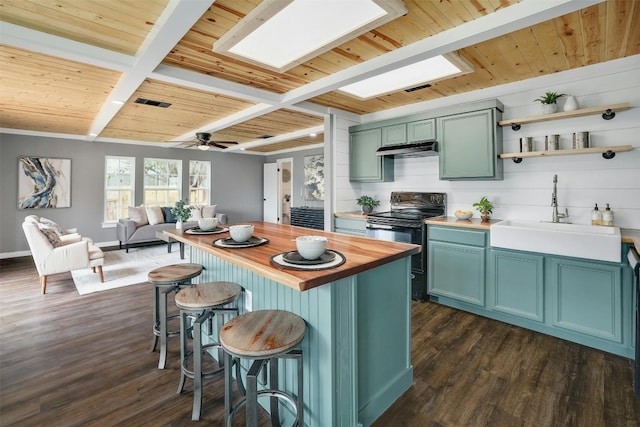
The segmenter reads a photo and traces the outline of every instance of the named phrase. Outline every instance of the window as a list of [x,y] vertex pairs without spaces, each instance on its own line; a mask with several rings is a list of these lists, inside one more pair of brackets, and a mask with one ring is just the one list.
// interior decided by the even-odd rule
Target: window
[[105,190],[104,223],[112,223],[117,222],[119,218],[124,218],[128,217],[128,207],[134,205],[135,175],[135,158],[131,157],[124,157],[106,156],[105,161]]
[[209,205],[210,203],[211,161],[190,161],[189,166],[189,203],[193,205]]
[[174,206],[176,201],[181,200],[181,172],[182,160],[144,158],[144,193],[143,202],[145,206]]

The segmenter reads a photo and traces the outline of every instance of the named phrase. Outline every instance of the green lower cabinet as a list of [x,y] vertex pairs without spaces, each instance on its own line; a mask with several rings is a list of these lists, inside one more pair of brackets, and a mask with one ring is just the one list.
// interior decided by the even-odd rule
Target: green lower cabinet
[[354,235],[361,236],[365,236],[366,228],[366,220],[364,219],[345,218],[339,217],[334,217],[334,232]]
[[490,256],[490,266],[488,270],[487,307],[492,310],[539,322],[544,322],[544,256],[534,254],[492,249]]
[[549,276],[550,299],[552,310],[552,324],[556,327],[619,343],[623,340],[622,322],[622,293],[621,266],[588,261],[583,261],[550,257]]
[[445,297],[480,306],[484,306],[485,301],[485,247],[470,247],[465,245],[435,241],[428,241],[428,289],[430,294]]

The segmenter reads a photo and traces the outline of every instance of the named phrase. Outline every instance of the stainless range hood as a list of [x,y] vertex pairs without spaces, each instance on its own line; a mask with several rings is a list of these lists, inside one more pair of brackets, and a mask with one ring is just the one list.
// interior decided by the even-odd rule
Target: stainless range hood
[[391,145],[383,146],[376,151],[376,156],[412,157],[438,155],[437,146],[438,144],[436,140],[427,140],[419,142],[406,144]]

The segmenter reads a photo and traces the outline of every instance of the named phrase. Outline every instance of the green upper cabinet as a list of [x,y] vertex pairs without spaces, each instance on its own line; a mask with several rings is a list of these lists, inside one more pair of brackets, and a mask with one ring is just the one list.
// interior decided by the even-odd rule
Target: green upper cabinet
[[403,144],[407,143],[407,125],[403,123],[396,125],[390,126],[386,126],[382,128],[382,146],[390,145],[394,145]]
[[436,139],[436,123],[435,119],[426,119],[407,123],[407,142],[411,143],[420,141]]
[[440,180],[503,180],[502,160],[497,157],[502,151],[502,135],[497,123],[501,116],[499,109],[492,108],[483,110],[468,112],[436,118],[439,149]]
[[388,157],[376,156],[376,150],[382,146],[382,128],[371,129],[353,132],[350,133],[349,168],[350,172],[350,181],[355,182],[372,182],[393,181],[394,178],[393,159]]

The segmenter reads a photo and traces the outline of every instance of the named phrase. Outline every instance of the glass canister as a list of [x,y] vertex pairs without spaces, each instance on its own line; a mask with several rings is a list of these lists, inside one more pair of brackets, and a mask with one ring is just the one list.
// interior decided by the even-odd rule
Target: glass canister
[[575,149],[588,148],[590,147],[589,136],[589,132],[577,132],[573,134],[573,148]]
[[520,138],[520,152],[529,152],[533,151],[533,138],[531,137],[522,137],[524,138]]
[[560,136],[556,134],[557,135],[547,135],[545,139],[545,150],[547,151],[551,151],[558,150],[559,148],[559,142]]

